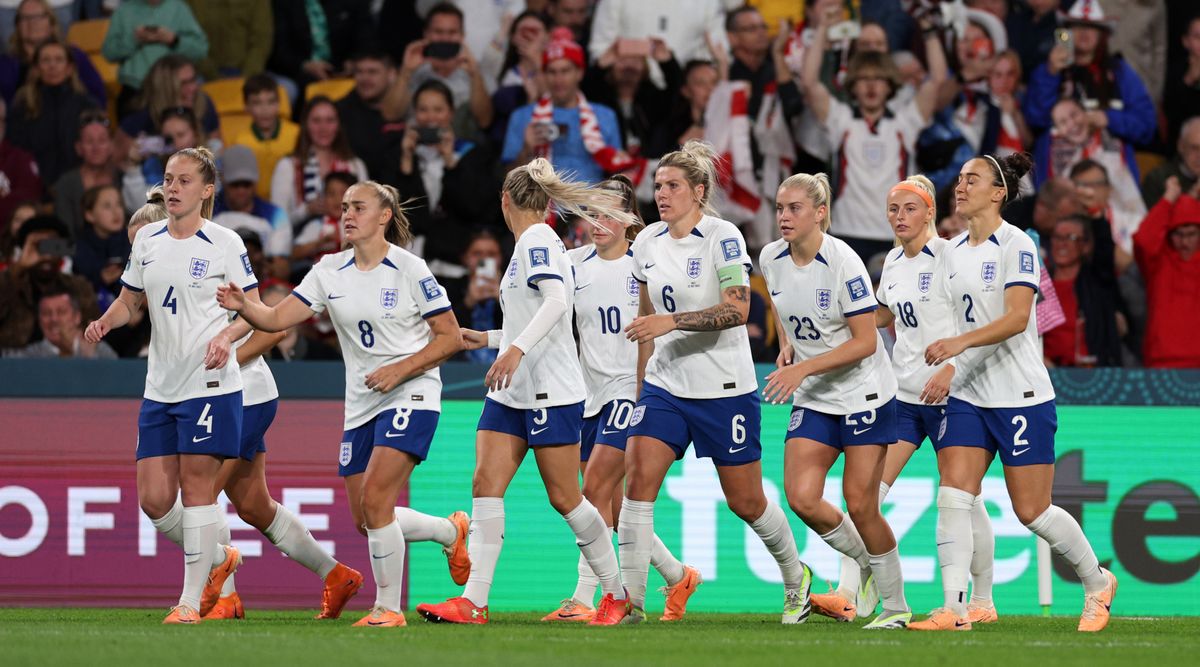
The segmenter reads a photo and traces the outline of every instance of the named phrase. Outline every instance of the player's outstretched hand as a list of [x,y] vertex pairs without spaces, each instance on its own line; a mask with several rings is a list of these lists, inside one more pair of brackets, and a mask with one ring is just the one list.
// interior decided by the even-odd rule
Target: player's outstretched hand
[[925,352],[925,360],[928,365],[936,365],[954,357],[958,355],[964,351],[965,345],[961,343],[958,337],[953,337],[938,340],[928,346]]
[[400,367],[400,363],[395,363],[382,366],[366,376],[365,381],[367,388],[380,393],[388,393],[404,381],[406,375]]
[[793,395],[807,375],[802,365],[792,365],[776,369],[766,377],[767,383],[763,391],[764,399],[769,403],[778,404],[790,401]]
[[209,342],[204,359],[204,365],[206,370],[212,370],[218,368],[224,367],[230,357],[231,343],[223,334],[219,334]]
[[497,391],[506,388],[510,385],[524,354],[517,346],[511,346],[497,358],[488,371],[485,377],[485,385],[491,390]]
[[639,343],[647,343],[675,329],[675,322],[672,315],[664,314],[653,314],[635,318],[624,330],[629,340]]
[[216,297],[219,304],[225,309],[236,312],[240,312],[245,307],[245,295],[242,289],[233,282],[227,284],[218,286]]
[[109,331],[110,327],[101,319],[97,319],[89,324],[84,333],[84,337],[87,342],[94,344],[100,342]]
[[949,394],[951,380],[955,371],[955,367],[950,364],[946,364],[933,375],[928,381],[924,387],[920,398],[924,403],[932,405],[942,402]]
[[486,347],[488,343],[488,332],[482,332],[467,328],[460,328],[465,350],[477,350]]

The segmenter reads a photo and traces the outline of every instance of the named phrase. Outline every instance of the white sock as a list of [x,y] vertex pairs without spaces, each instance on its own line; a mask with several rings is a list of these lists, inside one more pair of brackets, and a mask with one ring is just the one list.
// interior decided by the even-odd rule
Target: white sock
[[1106,587],[1108,582],[1101,569],[1091,546],[1076,520],[1064,510],[1056,506],[1052,505],[1026,527],[1032,532],[1048,542],[1052,551],[1060,556],[1071,565],[1082,582],[1086,593],[1091,594],[1098,593]]
[[799,557],[793,534],[786,516],[778,504],[768,500],[764,513],[750,525],[752,529],[760,538],[779,566],[786,589],[798,589],[803,582],[803,567]]
[[628,592],[631,603],[636,607],[644,609],[649,566],[653,545],[654,530],[653,526],[654,502],[633,501],[626,497],[622,503],[618,533],[618,542],[620,557],[621,578]]
[[179,547],[183,548],[183,527],[182,523],[183,513],[183,508],[181,500],[177,497],[176,501],[166,514],[159,518],[151,520],[157,531]]
[[898,550],[898,546],[886,553],[879,555],[870,555],[869,560],[875,583],[878,589],[884,612],[908,612],[909,608],[904,595],[902,574]]
[[975,498],[971,513],[971,523],[973,539],[973,552],[970,569],[972,584],[971,602],[980,602],[986,606],[991,605],[995,540],[991,522],[982,495]]
[[200,599],[214,561],[214,556],[217,551],[224,552],[217,543],[219,516],[219,506],[214,504],[201,506],[183,507],[182,514],[183,548],[185,561],[183,590],[178,603],[196,610],[200,609]]
[[[848,566],[843,559],[842,575],[837,590],[838,594],[851,601],[857,600],[858,592],[862,581],[867,575],[861,571],[870,569],[869,555],[861,537],[848,514],[843,513],[841,523],[831,531],[819,537],[854,564]],[[859,569],[859,573],[852,573],[855,566]]]
[[971,514],[975,496],[965,491],[940,485],[937,497],[938,514],[935,532],[938,556],[944,591],[944,606],[962,617],[966,616],[966,594],[973,548],[973,538],[971,526]]
[[[228,523],[226,512],[224,510],[218,509],[218,520],[219,518],[217,541],[219,545],[229,545],[231,542],[231,532]],[[227,597],[236,592],[235,580],[235,575],[232,574],[226,578],[221,590],[220,597]],[[222,555],[224,557],[224,549],[219,549]]]
[[321,547],[297,516],[281,504],[276,503],[276,513],[271,523],[263,533],[282,552],[323,579],[336,567],[337,561]]
[[879,501],[881,508],[890,490],[891,486],[885,482],[881,481],[879,487],[878,495]]
[[473,498],[472,507],[472,518],[468,543],[468,550],[471,560],[471,571],[463,595],[479,608],[487,606],[490,589],[504,540],[505,517],[503,499],[493,497]]
[[576,601],[584,604],[589,607],[594,607],[595,592],[599,584],[599,580],[596,576],[586,558],[581,551],[577,564],[577,571],[578,575],[576,589],[571,597]]
[[443,546],[451,546],[457,537],[457,532],[453,523],[447,518],[434,516],[418,512],[410,508],[404,507],[397,507],[395,513],[407,542],[435,541]]
[[377,529],[366,529],[371,559],[371,566],[377,589],[375,604],[394,612],[400,612],[404,568],[405,542],[403,533],[399,523],[395,521],[384,527]]
[[625,599],[625,593],[620,576],[620,571],[611,539],[611,529],[607,527],[599,511],[584,497],[578,506],[566,514],[564,518],[575,534],[580,550],[598,579],[603,594],[612,594],[615,599]]
[[684,566],[671,552],[656,534],[654,534],[650,563],[653,568],[662,576],[668,586],[672,586],[682,580],[685,574]]

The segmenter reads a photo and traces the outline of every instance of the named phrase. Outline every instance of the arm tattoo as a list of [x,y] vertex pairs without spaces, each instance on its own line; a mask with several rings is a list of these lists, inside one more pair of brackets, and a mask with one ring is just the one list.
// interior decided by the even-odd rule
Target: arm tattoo
[[737,286],[725,289],[728,300],[704,310],[678,313],[673,315],[677,330],[688,331],[717,331],[727,329],[745,324],[745,319],[738,304],[749,302],[749,288],[745,286]]

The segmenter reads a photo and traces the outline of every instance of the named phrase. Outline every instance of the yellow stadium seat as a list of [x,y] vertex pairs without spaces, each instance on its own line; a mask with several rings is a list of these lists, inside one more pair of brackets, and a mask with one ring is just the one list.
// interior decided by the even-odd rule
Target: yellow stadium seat
[[249,114],[241,113],[219,114],[219,124],[221,135],[226,143],[243,132],[249,129],[252,123],[252,118]]
[[305,89],[305,100],[307,101],[318,95],[323,95],[331,99],[336,102],[350,93],[353,89],[355,84],[353,79],[347,78],[339,78],[313,82],[307,85]]
[[100,53],[89,53],[89,59],[104,83],[108,102],[107,109],[110,120],[115,123],[116,119],[116,100],[120,92],[121,85],[118,79],[118,66],[104,58]]
[[1142,178],[1152,171],[1164,162],[1165,158],[1160,154],[1144,151],[1137,151],[1135,154],[1135,161]]
[[96,54],[100,52],[110,23],[110,19],[95,19],[74,22],[70,26],[67,33],[67,42],[90,54]]
[[[212,101],[219,115],[245,113],[244,99],[242,91],[246,79],[239,77],[213,80],[204,83],[202,88],[205,93]],[[281,118],[290,118],[291,112],[290,102],[285,91],[282,86],[277,86],[277,92],[280,102],[279,114]]]

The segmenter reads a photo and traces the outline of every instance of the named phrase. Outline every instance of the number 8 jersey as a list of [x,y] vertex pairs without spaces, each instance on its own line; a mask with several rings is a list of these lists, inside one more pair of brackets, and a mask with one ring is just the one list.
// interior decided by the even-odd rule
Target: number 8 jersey
[[340,343],[345,365],[346,396],[344,430],[352,430],[388,409],[408,409],[440,411],[441,380],[438,369],[434,368],[406,381],[387,393],[376,392],[366,387],[365,377],[380,367],[403,360],[421,350],[433,337],[424,320],[451,309],[450,302],[423,260],[392,244],[384,260],[369,272],[356,267],[353,249],[325,256],[310,270],[293,294],[317,313],[328,309]]

